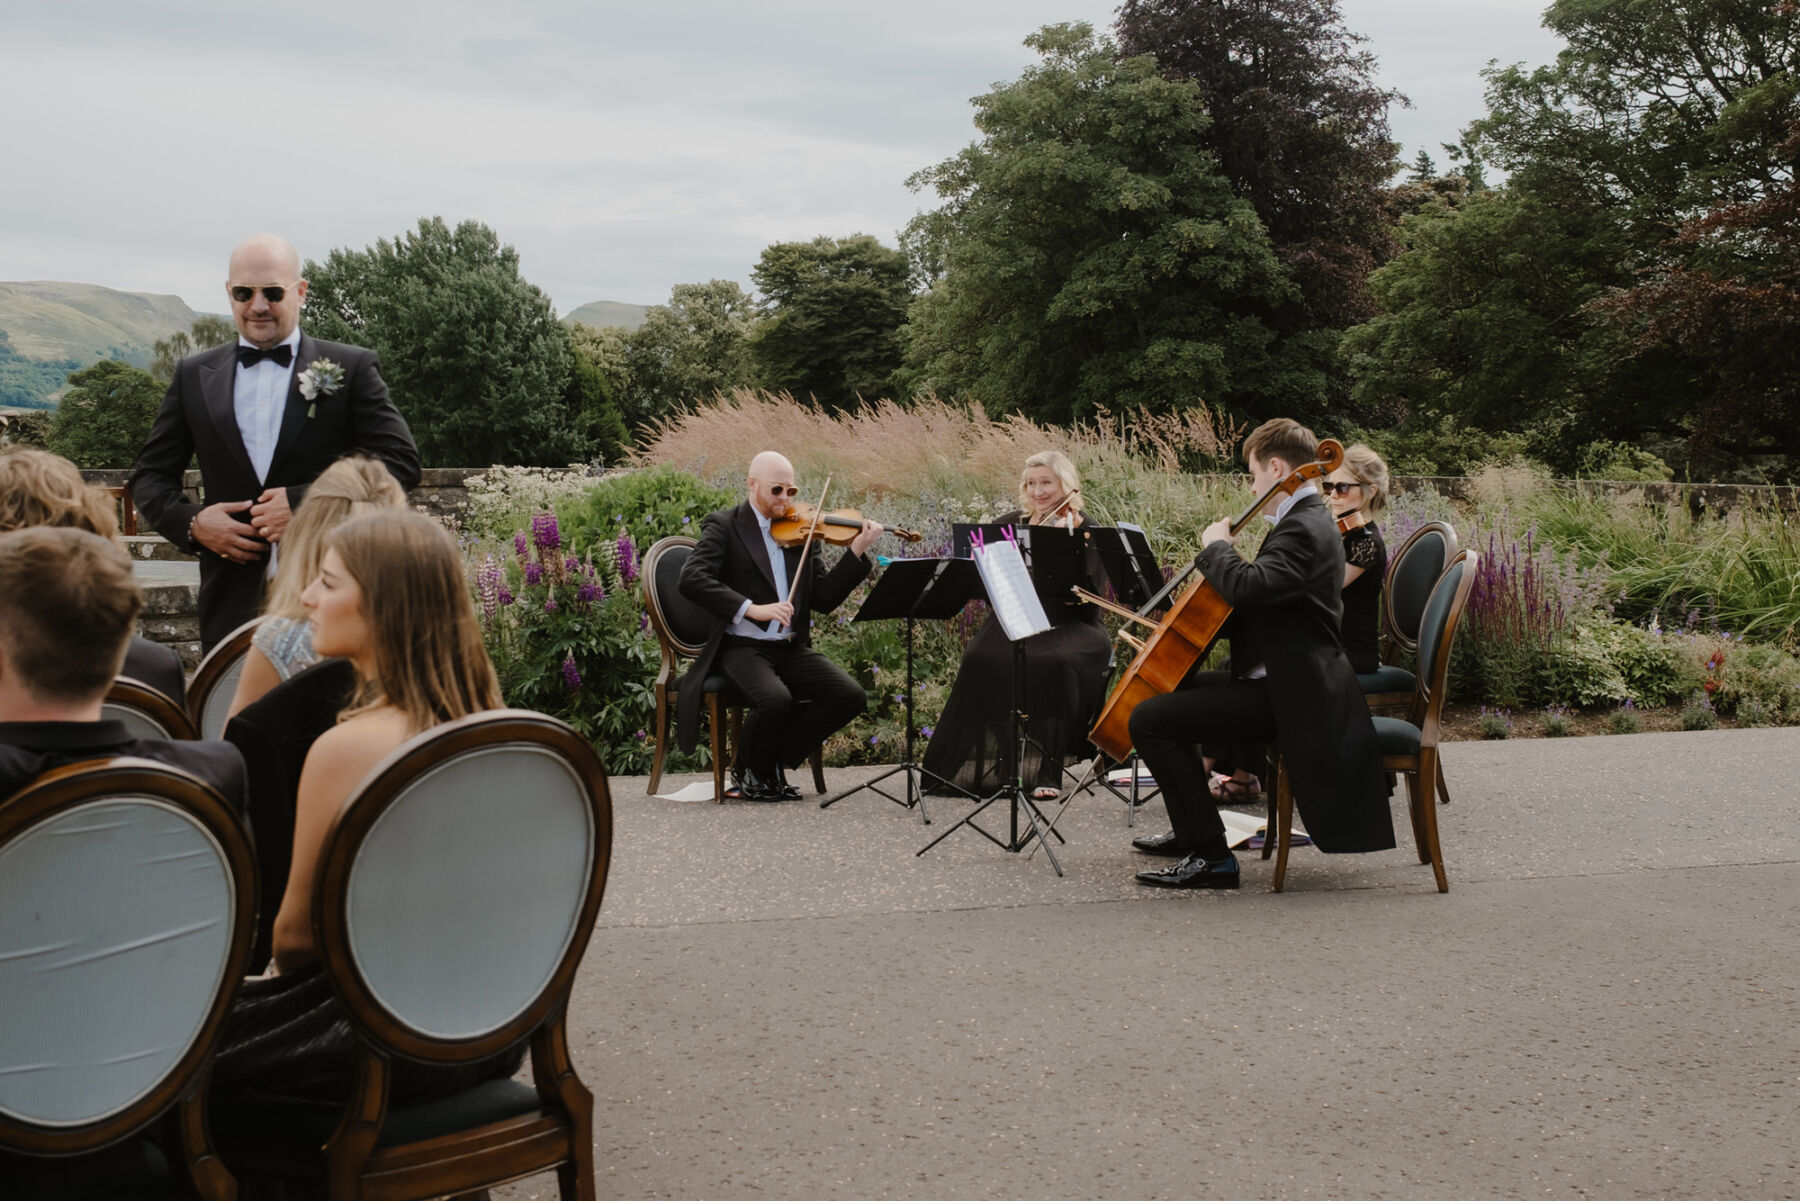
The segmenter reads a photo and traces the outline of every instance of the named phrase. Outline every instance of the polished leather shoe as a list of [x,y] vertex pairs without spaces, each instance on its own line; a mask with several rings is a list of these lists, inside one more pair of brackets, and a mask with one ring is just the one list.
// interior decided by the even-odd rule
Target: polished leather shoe
[[1132,840],[1132,847],[1139,852],[1150,855],[1177,858],[1185,857],[1190,853],[1180,846],[1175,834],[1171,831],[1165,834],[1141,836]]
[[781,792],[773,783],[754,770],[747,769],[733,769],[732,774],[735,786],[733,790],[740,800],[755,802],[776,802],[786,799]]
[[1223,860],[1209,861],[1195,853],[1166,868],[1135,873],[1140,883],[1157,887],[1185,889],[1235,890],[1239,888],[1240,873],[1237,858],[1228,854]]
[[785,767],[778,762],[774,767],[772,784],[784,800],[793,800],[800,799],[802,795],[800,789],[788,781]]

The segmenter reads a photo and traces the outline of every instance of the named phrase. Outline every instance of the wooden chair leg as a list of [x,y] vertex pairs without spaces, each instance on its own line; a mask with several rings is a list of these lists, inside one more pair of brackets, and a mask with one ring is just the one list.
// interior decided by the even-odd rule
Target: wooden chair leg
[[812,770],[813,780],[816,792],[821,795],[827,792],[823,772],[822,745],[815,749],[809,759]]
[[1267,761],[1265,777],[1269,785],[1263,790],[1266,812],[1263,844],[1260,857],[1267,861],[1274,853],[1278,823],[1277,788],[1282,766],[1279,752],[1271,748]]
[[654,796],[658,791],[665,764],[665,759],[668,742],[668,696],[666,690],[659,687],[657,693],[657,702],[654,729],[655,747],[647,791]]
[[1439,893],[1448,892],[1448,885],[1438,833],[1436,807],[1433,803],[1431,781],[1438,778],[1439,766],[1437,748],[1430,747],[1421,749],[1418,792],[1420,812],[1427,845],[1422,851],[1422,857],[1427,857],[1432,865]]
[[715,803],[724,803],[725,794],[724,730],[717,693],[707,695],[706,700],[708,715]]
[[1441,760],[1439,758],[1436,774],[1436,790],[1442,804],[1447,806],[1450,802],[1450,797],[1442,767]]
[[1408,813],[1420,862],[1428,862],[1429,858],[1426,846],[1426,836],[1421,815],[1419,778],[1416,766],[1402,773],[1406,792]]
[[[1270,891],[1279,892],[1283,889],[1291,840],[1293,801],[1291,784],[1284,762],[1280,765],[1274,781],[1277,795],[1277,826],[1276,833],[1278,847]],[[1268,837],[1265,833],[1265,844]]]

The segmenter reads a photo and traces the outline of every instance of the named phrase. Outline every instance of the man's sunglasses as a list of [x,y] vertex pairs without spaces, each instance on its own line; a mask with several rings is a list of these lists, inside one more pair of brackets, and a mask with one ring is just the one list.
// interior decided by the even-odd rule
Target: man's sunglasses
[[269,285],[258,288],[244,285],[237,285],[229,287],[229,294],[236,303],[250,303],[257,292],[261,291],[265,299],[272,304],[280,303],[285,297],[288,288],[280,285]]
[[1319,488],[1322,493],[1328,495],[1334,494],[1340,497],[1348,496],[1352,490],[1359,490],[1371,486],[1358,482],[1320,481]]
[[785,486],[777,484],[768,486],[772,498],[780,498],[784,496],[797,497],[800,491],[797,485],[789,485]]

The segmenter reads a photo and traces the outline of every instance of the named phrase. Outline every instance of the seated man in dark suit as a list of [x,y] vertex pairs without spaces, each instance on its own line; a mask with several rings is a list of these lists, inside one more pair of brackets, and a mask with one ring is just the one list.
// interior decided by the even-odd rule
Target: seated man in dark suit
[[[67,527],[89,531],[117,541],[121,536],[113,500],[103,490],[86,482],[73,462],[47,451],[27,447],[0,454],[0,533],[32,526]],[[180,658],[172,647],[133,635],[120,674],[157,690],[181,706],[185,699],[185,674]]]
[[124,659],[142,603],[129,558],[121,548],[97,534],[70,528],[34,527],[0,534],[0,803],[49,770],[77,761],[134,756],[183,768],[214,787],[241,813],[246,801],[245,769],[239,750],[223,742],[181,742],[133,739],[123,722],[101,718],[103,701]]
[[798,766],[817,745],[865,711],[866,698],[862,685],[811,647],[812,613],[834,610],[871,571],[866,552],[883,530],[879,524],[866,521],[832,571],[824,570],[817,550],[778,546],[770,532],[772,523],[786,516],[797,495],[792,464],[782,455],[766,451],[754,456],[748,471],[745,502],[706,516],[699,542],[680,574],[679,591],[715,617],[710,638],[680,683],[678,701],[678,746],[689,752],[696,743],[703,682],[715,671],[729,678],[746,699],[746,714],[738,740],[735,795],[749,801],[777,801],[801,795],[786,779],[785,769]]

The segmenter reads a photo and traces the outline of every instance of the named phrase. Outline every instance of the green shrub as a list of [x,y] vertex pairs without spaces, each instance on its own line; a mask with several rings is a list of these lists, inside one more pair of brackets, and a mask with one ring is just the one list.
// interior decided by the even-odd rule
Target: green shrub
[[1679,717],[1683,730],[1710,730],[1718,725],[1718,715],[1712,703],[1703,696],[1696,696],[1684,707]]
[[[1608,619],[1606,625],[1614,642],[1611,656],[1630,694],[1639,704],[1650,707],[1667,705],[1701,686],[1702,674],[1690,642],[1684,637]],[[1595,619],[1596,626],[1603,619]]]
[[1513,731],[1510,710],[1502,709],[1491,710],[1483,705],[1478,718],[1478,729],[1482,738],[1488,740],[1505,740]]
[[1634,694],[1621,669],[1619,661],[1623,647],[1631,637],[1626,628],[1595,615],[1572,624],[1552,640],[1546,660],[1542,686],[1548,698],[1556,702],[1587,706],[1624,701]]
[[1723,646],[1716,653],[1721,657],[1712,698],[1720,712],[1741,717],[1746,706],[1753,706],[1763,719],[1758,725],[1800,721],[1800,661],[1775,646],[1733,643],[1728,650]]
[[563,498],[555,507],[566,545],[580,553],[628,535],[640,551],[668,534],[685,534],[699,538],[701,519],[710,512],[732,505],[743,497],[742,489],[712,485],[687,472],[661,465],[603,477],[573,497]]
[[1613,712],[1607,719],[1607,729],[1609,733],[1622,735],[1639,733],[1642,729],[1642,719],[1631,701],[1627,699],[1621,707]]
[[1739,727],[1752,727],[1771,726],[1780,724],[1779,716],[1761,701],[1753,699],[1743,701],[1738,707],[1735,716]]
[[1545,737],[1566,737],[1574,733],[1573,723],[1570,711],[1565,707],[1553,705],[1544,709],[1539,718],[1540,730]]

